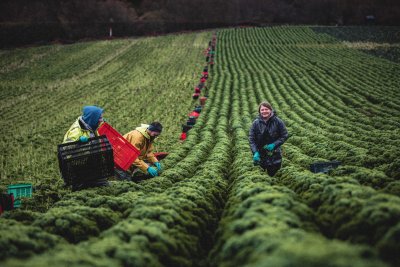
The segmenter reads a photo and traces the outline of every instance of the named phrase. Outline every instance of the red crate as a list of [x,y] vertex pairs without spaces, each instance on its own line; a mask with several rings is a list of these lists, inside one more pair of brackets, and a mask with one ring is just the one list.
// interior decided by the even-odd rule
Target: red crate
[[130,143],[118,132],[107,123],[103,123],[98,130],[99,135],[106,135],[106,136],[113,148],[114,162],[116,166],[125,171],[129,169],[132,164],[137,158],[140,154],[140,151]]
[[189,117],[193,117],[198,118],[200,114],[198,112],[194,111],[190,112],[192,113],[189,113]]
[[198,93],[194,93],[192,96],[193,99],[198,99],[200,94]]

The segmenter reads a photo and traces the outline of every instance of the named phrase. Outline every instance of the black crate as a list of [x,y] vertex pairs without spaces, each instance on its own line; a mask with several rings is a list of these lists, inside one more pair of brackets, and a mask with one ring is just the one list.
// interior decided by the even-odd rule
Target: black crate
[[202,108],[201,104],[200,106],[195,106],[194,111],[196,112],[201,113],[202,109]]
[[190,116],[186,123],[188,126],[194,126],[196,122],[196,118],[191,116]]
[[182,131],[183,133],[187,133],[191,128],[192,130],[193,125],[182,125]]
[[4,211],[8,211],[14,209],[14,198],[12,194],[10,194],[0,193],[0,214]]
[[92,185],[102,185],[107,183],[106,178],[114,175],[114,163],[112,147],[106,136],[91,137],[88,142],[84,143],[78,141],[58,145],[58,156],[60,171],[66,185],[71,185],[77,188]]
[[310,168],[311,172],[316,173],[327,173],[332,169],[337,168],[342,163],[339,161],[331,161],[329,162],[317,162],[310,165]]

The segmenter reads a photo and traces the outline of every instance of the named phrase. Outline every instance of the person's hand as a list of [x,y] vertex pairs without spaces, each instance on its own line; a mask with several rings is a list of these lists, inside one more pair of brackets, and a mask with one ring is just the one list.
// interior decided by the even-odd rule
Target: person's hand
[[157,168],[158,171],[161,171],[162,170],[161,163],[159,162],[155,162],[154,164]]
[[84,143],[88,142],[89,138],[86,136],[80,136],[79,139],[80,142]]
[[270,143],[272,144],[265,145],[263,148],[269,151],[270,151],[274,150],[275,146],[275,144],[274,143]]
[[153,177],[158,176],[158,173],[156,169],[152,167],[148,167],[147,172]]
[[253,158],[254,163],[259,163],[260,161],[260,154],[258,151],[254,153]]

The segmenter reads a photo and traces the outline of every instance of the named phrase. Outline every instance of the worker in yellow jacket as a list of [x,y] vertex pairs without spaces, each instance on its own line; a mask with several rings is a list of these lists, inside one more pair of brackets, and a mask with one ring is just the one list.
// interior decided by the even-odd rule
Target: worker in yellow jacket
[[78,117],[74,123],[71,126],[65,135],[63,141],[63,143],[78,141],[83,142],[83,143],[87,142],[90,137],[98,136],[97,130],[99,126],[103,121],[103,115],[104,110],[96,106],[84,106],[82,115]]
[[130,173],[134,174],[140,170],[144,174],[149,175],[152,177],[158,176],[160,171],[162,170],[161,164],[154,155],[153,150],[153,140],[160,135],[162,131],[162,127],[161,123],[157,122],[152,122],[150,125],[142,124],[142,126],[138,127],[134,130],[127,133],[123,137],[128,141],[140,151],[140,155],[138,157],[133,163],[130,169]]

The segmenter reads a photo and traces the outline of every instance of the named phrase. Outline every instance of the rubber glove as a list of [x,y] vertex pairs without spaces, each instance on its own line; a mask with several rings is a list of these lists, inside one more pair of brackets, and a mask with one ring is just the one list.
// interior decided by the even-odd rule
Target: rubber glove
[[84,143],[88,142],[89,138],[85,136],[80,136],[79,139],[80,142]]
[[253,161],[258,163],[259,161],[260,163],[260,154],[258,151],[254,153],[253,157]]
[[158,171],[161,171],[162,170],[161,163],[159,162],[155,162],[154,164],[157,168]]
[[158,173],[156,169],[152,167],[148,167],[147,172],[153,177],[158,176]]
[[265,145],[263,148],[269,151],[270,151],[274,150],[275,146],[275,144],[274,143],[270,143],[272,144]]

